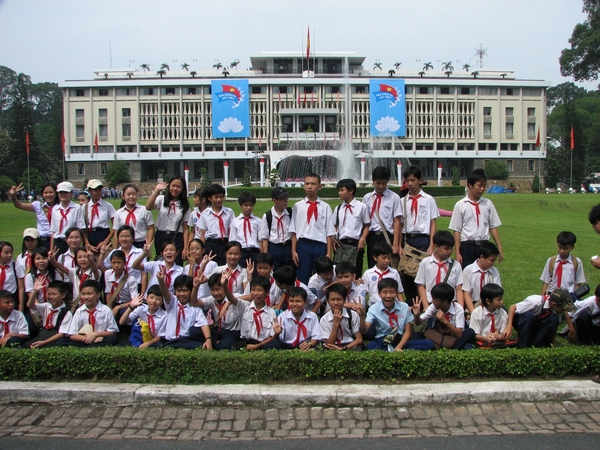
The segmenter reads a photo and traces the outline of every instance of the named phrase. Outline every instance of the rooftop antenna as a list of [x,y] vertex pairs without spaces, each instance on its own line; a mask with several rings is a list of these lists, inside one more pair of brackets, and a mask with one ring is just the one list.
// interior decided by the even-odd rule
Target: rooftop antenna
[[476,51],[475,56],[479,57],[479,63],[481,69],[483,66],[483,58],[484,56],[488,56],[487,52],[487,48],[483,48],[482,44],[480,44],[479,48],[476,48],[475,51]]

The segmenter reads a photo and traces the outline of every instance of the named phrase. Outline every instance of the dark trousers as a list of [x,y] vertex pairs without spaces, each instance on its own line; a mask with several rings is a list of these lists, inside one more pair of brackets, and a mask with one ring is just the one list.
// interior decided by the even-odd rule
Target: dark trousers
[[467,242],[461,242],[460,249],[460,254],[463,260],[462,263],[462,267],[463,269],[467,266],[475,262],[480,256],[480,244],[488,241],[480,241],[479,245],[473,243]]
[[253,278],[258,276],[256,265],[256,260],[257,256],[261,251],[257,248],[243,248],[242,251],[242,255],[239,263],[241,267],[246,268],[247,266],[247,260],[251,260],[254,264],[254,270],[252,276]]
[[69,247],[65,239],[60,238],[58,239],[54,239],[54,245],[57,249],[58,247],[58,252],[56,255],[57,258],[61,255],[67,251],[68,251]]
[[472,329],[468,327],[464,329],[462,334],[460,338],[458,338],[453,348],[458,350],[462,350],[471,349],[475,348],[475,337],[476,333]]
[[301,281],[302,283],[307,284],[314,271],[314,263],[319,257],[326,256],[327,250],[327,244],[320,242],[303,238],[298,240],[296,251],[297,251],[299,259],[299,264],[297,270],[297,279]]
[[22,348],[26,347],[24,345],[25,341],[22,338],[15,336],[10,337],[3,347],[8,348]]
[[206,239],[205,244],[205,255],[209,255],[211,253],[216,256],[213,260],[220,266],[225,265],[226,263],[225,253],[224,246],[228,243],[228,239],[214,239]]
[[44,238],[40,238],[41,246],[49,250],[50,250],[50,237],[42,237]]
[[[408,350],[434,350],[435,346],[431,340],[425,339],[412,339],[407,341],[403,348],[403,349]],[[388,351],[388,345],[383,343],[383,338],[378,338],[371,341],[367,346],[367,350],[379,350]],[[396,347],[400,341],[403,335],[397,335],[392,344],[393,347]]]
[[588,311],[582,311],[574,322],[575,327],[577,331],[578,340],[583,344],[588,345],[596,345],[600,344],[600,327],[593,324],[592,318]]
[[143,241],[134,241],[132,245],[137,248],[143,249],[144,246],[146,242],[145,240]]
[[89,230],[88,229],[89,234],[88,239],[91,245],[95,247],[97,246],[107,238],[110,233],[110,228],[105,228],[107,229],[98,229],[95,231],[89,232]]
[[553,313],[541,319],[536,318],[533,313],[528,312],[521,314],[515,314],[513,324],[518,333],[518,348],[535,347],[539,348],[544,347],[549,347],[552,343],[557,331],[559,320],[559,316]]
[[286,243],[282,244],[277,244],[270,242],[268,244],[268,253],[272,255],[274,259],[274,269],[278,269],[276,268],[287,265],[293,265],[291,254],[291,242]]
[[162,254],[162,249],[166,242],[174,242],[177,250],[177,255],[175,261],[176,264],[183,266],[183,262],[182,253],[184,248],[183,235],[182,233],[172,234],[168,234],[164,231],[157,230],[155,236],[155,245],[156,255],[158,256]]
[[73,346],[85,348],[89,348],[111,346],[115,346],[119,344],[119,339],[116,333],[109,336],[105,336],[102,341],[89,344],[79,341],[72,340],[68,337],[63,338],[57,341],[56,346],[64,347],[67,346]]
[[[240,331],[228,330],[224,329],[218,330],[217,326],[210,327],[213,347],[216,350],[231,350],[235,344],[239,342],[240,338]],[[190,327],[189,332],[191,338],[204,342],[205,340],[201,327]]]
[[[282,349],[285,345],[276,337],[267,344],[260,348],[261,350]],[[255,340],[248,340],[247,339],[246,344],[258,344],[259,342]]]
[[[43,341],[48,339],[56,335],[57,333],[56,329],[52,328],[53,329],[48,329],[42,328],[36,336],[25,343],[24,346],[28,348],[34,343],[39,341]],[[56,341],[44,347],[47,348],[56,345]]]
[[203,346],[204,341],[197,340],[190,337],[179,337],[179,338],[172,340],[164,342],[163,346],[170,348],[177,348],[191,350],[198,348]]
[[[379,234],[375,234],[381,232],[370,232],[367,237],[366,243],[367,245],[367,264],[369,269],[375,266],[375,261],[373,255],[373,246],[380,242],[387,242],[383,233]],[[388,233],[388,236],[391,244],[392,243],[394,238],[393,235]]]

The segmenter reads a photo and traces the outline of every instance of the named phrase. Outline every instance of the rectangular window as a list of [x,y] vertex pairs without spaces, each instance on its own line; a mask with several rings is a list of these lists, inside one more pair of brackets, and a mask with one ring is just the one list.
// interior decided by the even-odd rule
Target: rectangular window
[[85,113],[83,109],[76,109],[75,112],[75,117],[83,119],[85,117]]
[[153,88],[140,88],[140,95],[144,95],[148,96],[149,95],[155,95],[155,89]]
[[497,88],[489,88],[479,87],[478,89],[479,95],[484,96],[497,95]]
[[527,171],[530,172],[535,172],[536,170],[535,160],[534,159],[531,159],[527,160]]
[[130,117],[131,115],[131,109],[129,108],[122,108],[122,117]]
[[369,89],[368,86],[356,86],[352,88],[352,92],[358,94],[367,94],[369,93]]
[[99,114],[99,118],[107,118],[107,109],[100,109],[98,110]]
[[508,172],[514,172],[514,160],[506,160],[507,168]]
[[420,86],[418,89],[418,93],[423,95],[432,94],[433,92],[433,88],[431,87]]
[[542,90],[533,88],[534,89],[523,88],[523,96],[541,96],[542,94]]
[[99,96],[109,96],[109,89],[100,89],[96,90],[96,95]]
[[184,88],[183,87],[183,91],[184,95],[197,95],[197,91],[196,87],[192,87],[186,88],[188,87]]
[[536,124],[534,123],[528,123],[527,125],[527,129],[528,139],[535,139],[536,137]]
[[71,91],[71,95],[77,97],[87,97],[88,95],[87,90],[83,89],[76,89]]
[[330,89],[330,93],[335,94],[340,93],[340,87],[338,86],[331,86]]
[[264,88],[261,86],[252,86],[251,89],[251,93],[254,94],[261,94],[264,92]]
[[131,124],[122,124],[122,136],[125,137],[131,137]]
[[171,96],[175,95],[179,95],[179,88],[171,87],[167,87],[169,88],[162,88],[161,90],[161,94],[164,95]]
[[413,87],[411,86],[405,86],[405,94],[412,94],[413,92]]
[[82,140],[85,136],[85,131],[84,125],[76,125],[76,138],[81,138]]
[[483,107],[483,115],[486,116],[491,116],[491,112],[492,108],[490,107]]
[[460,89],[460,94],[463,95],[474,95],[475,88],[469,87],[463,87],[461,88]]
[[514,132],[514,124],[512,123],[506,123],[506,125],[505,132],[507,136],[513,136]]
[[505,110],[505,115],[508,116],[513,116],[514,114],[514,108],[512,107],[506,107]]
[[313,87],[314,86],[306,86],[303,88],[303,92],[306,93],[312,93],[314,92]]
[[85,175],[85,163],[78,163],[77,166],[77,174],[80,175]]
[[99,134],[98,134],[100,138],[107,137],[108,135],[108,126],[106,125],[99,125]]
[[288,92],[288,87],[286,86],[279,86],[279,93],[284,94]]
[[116,95],[119,96],[134,96],[136,93],[136,88],[118,88],[116,91]]
[[439,87],[438,90],[438,94],[443,95],[453,95],[454,93],[454,88],[450,87]]
[[107,163],[100,163],[100,174],[102,175],[106,175],[107,173]]
[[483,124],[483,129],[484,137],[490,136],[491,137],[492,132],[491,123],[487,122]]
[[535,108],[527,108],[527,116],[530,117],[535,117]]
[[519,88],[503,88],[501,91],[501,95],[508,96],[518,96],[519,94]]

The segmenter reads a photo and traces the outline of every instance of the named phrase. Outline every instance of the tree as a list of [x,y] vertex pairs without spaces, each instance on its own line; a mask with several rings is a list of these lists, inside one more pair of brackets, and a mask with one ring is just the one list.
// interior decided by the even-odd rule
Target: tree
[[478,71],[474,71],[471,73],[473,77],[474,78],[476,79],[479,75],[479,72]]
[[11,187],[16,185],[16,183],[9,177],[5,175],[0,175],[0,191],[4,192],[9,190]]
[[17,79],[17,74],[13,70],[9,68],[4,66],[0,66],[0,130],[4,128],[4,114],[10,105],[12,98],[14,94],[14,87],[16,83]]
[[150,70],[150,65],[146,63],[140,65],[140,68],[145,72]]
[[[35,168],[31,168],[31,170],[25,170],[19,180],[28,190],[28,194],[31,189],[33,189],[37,195],[41,194],[44,182],[44,178],[40,172],[40,171]],[[29,180],[30,186],[28,183]]]
[[208,176],[208,172],[206,167],[201,167],[199,170],[201,181],[201,187],[203,188],[207,188],[211,185],[211,181],[209,177]]
[[396,70],[390,69],[388,72],[389,76],[392,77],[394,76],[396,72],[394,71]]
[[397,62],[394,64],[395,70],[399,70],[400,65],[401,67],[402,62]]
[[191,71],[190,74],[191,77],[192,75],[192,79],[193,77],[194,79],[197,74],[197,72],[195,71]]
[[234,61],[230,63],[230,68],[235,68],[237,72],[237,66],[238,66],[240,62],[239,59],[235,59]]
[[121,183],[125,183],[130,181],[130,175],[128,171],[127,164],[122,160],[117,160],[112,162],[107,165],[107,173],[106,171],[105,179],[109,185],[116,185]]
[[181,64],[181,69],[185,71],[188,71],[189,69],[189,65],[190,64],[185,63]]
[[10,176],[20,173],[27,167],[27,156],[25,150],[25,140],[26,132],[29,131],[30,145],[31,152],[35,154],[36,150],[36,136],[33,132],[34,116],[34,105],[31,98],[31,82],[30,77],[22,73],[18,73],[17,80],[14,89],[14,93],[10,107],[7,116],[7,127],[8,133],[11,139],[7,160],[3,162],[0,168],[0,172]]
[[223,66],[220,62],[220,61],[215,60],[216,62],[212,67],[216,69],[217,73]]
[[247,164],[244,168],[244,171],[242,181],[242,185],[246,187],[251,187],[252,185],[251,179],[250,176],[250,168]]
[[168,64],[166,63],[162,63],[160,69],[160,70],[165,71],[165,72],[170,70],[170,68]]
[[222,72],[222,75],[225,77],[229,76],[230,73],[227,68],[224,68]]
[[452,166],[451,172],[452,171],[451,185],[454,186],[460,186],[460,179],[459,168],[456,166]]
[[452,64],[452,61],[447,61],[442,64],[442,70],[446,72],[453,72],[454,70],[454,68]]
[[162,78],[166,73],[166,71],[164,70],[159,70],[158,72],[157,70],[157,75],[161,76],[159,77]]
[[532,192],[537,193],[540,191],[540,180],[538,174],[536,173],[533,180],[532,185]]
[[381,71],[382,69],[382,63],[378,60],[376,60],[375,64],[374,62],[373,70],[377,70],[376,69]]
[[427,72],[428,70],[433,69],[433,66],[431,62],[428,62],[423,65],[423,71]]
[[508,179],[509,173],[508,175],[508,170],[506,165],[507,164],[497,160],[490,160],[486,162],[484,169],[488,179],[499,180],[504,180]]
[[468,73],[470,69],[471,66],[468,64],[464,64],[463,66],[463,70]]
[[583,12],[587,15],[587,19],[582,23],[576,25],[569,41],[571,47],[563,50],[559,59],[561,74],[566,77],[571,76],[577,81],[586,81],[597,80],[600,67],[600,53],[598,49],[600,41],[600,0],[583,0]]

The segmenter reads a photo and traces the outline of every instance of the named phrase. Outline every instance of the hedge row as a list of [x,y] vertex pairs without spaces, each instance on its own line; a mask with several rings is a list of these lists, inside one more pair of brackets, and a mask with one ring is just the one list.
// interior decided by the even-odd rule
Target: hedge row
[[[465,186],[446,186],[442,187],[432,186],[424,186],[423,190],[434,197],[438,197],[465,196]],[[261,188],[252,186],[253,187],[232,187],[228,189],[228,198],[237,198],[241,192],[251,192],[259,199],[270,199],[272,187]],[[290,198],[303,198],[305,194],[303,187],[284,187],[288,193]],[[319,193],[320,197],[325,198],[338,198],[337,188],[332,187],[323,187]],[[361,198],[366,194],[373,191],[373,187],[357,187],[357,197]]]
[[80,380],[164,384],[195,384],[321,382],[349,381],[390,382],[441,379],[526,378],[561,378],[567,376],[586,376],[600,372],[600,347],[562,347],[549,349],[516,349],[464,351],[444,350],[430,352],[408,351],[396,354],[384,352],[304,352],[296,351],[222,352],[174,350],[139,350],[132,348],[103,348],[97,349],[53,348],[27,351],[8,349],[0,349],[0,379],[7,381],[59,381]]

